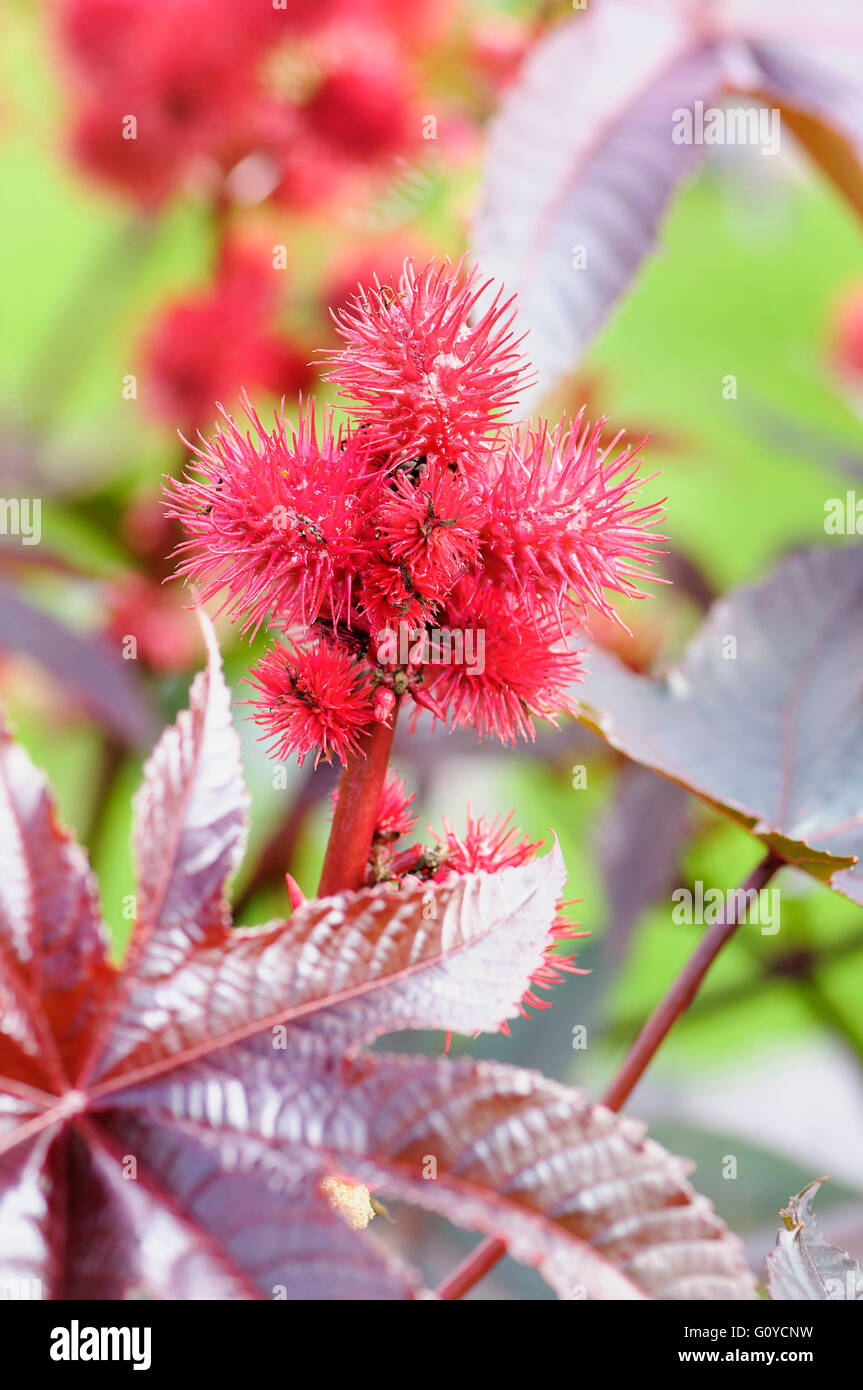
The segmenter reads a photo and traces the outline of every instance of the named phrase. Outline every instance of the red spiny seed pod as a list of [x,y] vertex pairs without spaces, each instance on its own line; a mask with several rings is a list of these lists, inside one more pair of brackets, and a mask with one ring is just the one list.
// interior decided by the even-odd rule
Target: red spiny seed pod
[[364,750],[362,731],[393,726],[397,696],[431,712],[433,718],[508,742],[534,736],[534,721],[574,712],[572,689],[581,678],[583,635],[591,609],[615,618],[609,595],[638,596],[661,539],[652,531],[663,504],[638,502],[640,450],[603,445],[603,424],[512,429],[500,420],[526,380],[512,325],[512,304],[498,293],[488,305],[476,274],[433,263],[417,273],[409,263],[397,288],[380,286],[359,294],[337,319],[346,345],[334,358],[331,376],[355,402],[356,426],[338,431],[328,410],[317,424],[313,406],[300,401],[297,427],[288,426],[284,403],[269,431],[242,396],[252,429],[245,434],[225,411],[213,437],[199,442],[193,467],[183,481],[168,483],[169,513],[185,527],[177,570],[253,632],[263,625],[296,633],[293,657],[276,647],[252,674],[260,695],[253,714],[278,752],[346,760]]
[[604,420],[591,427],[577,420],[574,427],[549,430],[547,425],[512,434],[489,484],[487,516],[480,535],[483,569],[501,590],[523,597],[528,592],[535,602],[546,600],[555,607],[570,599],[583,609],[591,607],[610,616],[612,611],[604,591],[616,592],[631,598],[644,596],[637,583],[645,578],[644,568],[661,552],[655,544],[662,539],[649,529],[662,515],[662,502],[636,508],[632,496],[646,480],[639,476],[640,447],[624,449],[612,458],[613,448],[600,449]]
[[515,609],[493,585],[471,586],[462,582],[448,600],[440,626],[429,645],[432,660],[425,672],[432,698],[446,711],[448,723],[474,728],[479,735],[490,734],[505,742],[515,742],[517,737],[534,738],[534,716],[556,723],[558,714],[575,711],[570,689],[582,677],[582,653],[563,641],[556,617],[530,604]]
[[527,365],[513,331],[513,300],[503,301],[500,291],[480,313],[479,306],[491,283],[480,281],[475,271],[465,278],[445,264],[431,263],[417,275],[409,262],[397,287],[376,285],[360,294],[335,317],[336,328],[347,344],[335,358],[329,377],[352,402],[355,416],[368,427],[368,447],[397,461],[422,456],[440,461],[443,466],[467,467],[479,461],[487,434],[511,408],[528,382]]
[[268,433],[244,395],[243,404],[258,437],[241,433],[232,418],[223,411],[223,423],[210,440],[198,445],[192,471],[182,482],[167,482],[168,515],[181,521],[188,537],[178,548],[178,574],[193,578],[206,599],[224,592],[223,608],[233,617],[243,617],[245,629],[255,632],[271,616],[281,625],[295,623],[310,627],[324,608],[338,618],[350,612],[356,576],[362,560],[363,468],[333,431],[332,418],[326,411],[319,431],[313,405],[301,405],[298,429],[289,432],[283,413],[276,416],[275,428]]
[[376,537],[382,542],[382,550],[408,571],[412,590],[430,602],[438,602],[445,598],[459,578],[475,566],[478,553],[478,535],[483,513],[476,486],[438,464],[432,464],[415,482],[401,471],[395,475],[388,493],[376,513]]
[[300,767],[308,754],[315,752],[314,764],[337,757],[344,765],[359,750],[360,738],[374,719],[372,684],[368,669],[355,661],[352,653],[339,645],[323,641],[311,647],[294,645],[291,650],[277,643],[250,673],[248,681],[260,694],[248,703],[253,706],[252,720],[266,730],[274,757],[283,762],[296,753]]

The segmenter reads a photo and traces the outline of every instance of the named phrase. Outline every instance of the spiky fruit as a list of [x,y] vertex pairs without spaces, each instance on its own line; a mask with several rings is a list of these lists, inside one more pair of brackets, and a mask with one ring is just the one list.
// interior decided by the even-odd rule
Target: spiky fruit
[[251,702],[254,722],[265,728],[271,741],[271,754],[281,762],[296,753],[300,767],[308,754],[314,752],[315,767],[323,759],[329,762],[334,756],[346,765],[349,756],[359,752],[361,736],[374,719],[372,683],[367,669],[355,661],[351,652],[337,644],[322,641],[311,646],[275,644],[251,671],[247,681],[260,693]]
[[471,316],[492,282],[482,282],[475,271],[466,276],[444,264],[432,262],[417,274],[408,262],[397,286],[375,285],[360,293],[334,319],[345,344],[328,376],[354,404],[352,410],[365,427],[368,451],[394,461],[423,458],[469,471],[481,463],[487,451],[486,436],[515,403],[529,376],[513,330],[513,300],[504,300],[500,291],[472,323]]
[[314,406],[301,406],[298,429],[288,429],[283,410],[276,416],[274,429],[267,432],[244,393],[242,403],[258,437],[241,433],[231,416],[222,410],[223,424],[210,439],[197,446],[193,470],[182,483],[167,482],[168,515],[181,520],[188,538],[178,548],[178,574],[195,578],[205,600],[224,592],[223,608],[233,617],[242,616],[245,629],[256,631],[270,616],[279,623],[311,625],[324,608],[337,619],[350,613],[357,575],[365,552],[361,540],[364,473],[351,447],[334,432],[331,414],[325,411],[320,430],[316,423]]
[[504,742],[515,742],[517,736],[533,738],[535,716],[556,723],[559,713],[575,711],[570,689],[582,674],[581,653],[563,642],[555,618],[536,609],[514,609],[501,593],[489,585],[476,586],[462,580],[448,600],[442,621],[448,631],[461,634],[463,660],[434,661],[425,669],[431,695],[453,724],[474,728],[480,736],[490,733]]
[[640,446],[614,453],[614,445],[601,447],[604,419],[591,426],[578,418],[573,426],[529,428],[512,434],[488,485],[487,514],[480,535],[481,561],[490,581],[522,602],[528,594],[533,603],[545,603],[558,612],[571,599],[583,610],[593,608],[609,617],[613,614],[606,590],[634,598],[644,596],[639,584],[646,577],[644,567],[658,555],[657,536],[649,528],[662,517],[662,502],[635,507],[632,497],[646,480],[639,475]]

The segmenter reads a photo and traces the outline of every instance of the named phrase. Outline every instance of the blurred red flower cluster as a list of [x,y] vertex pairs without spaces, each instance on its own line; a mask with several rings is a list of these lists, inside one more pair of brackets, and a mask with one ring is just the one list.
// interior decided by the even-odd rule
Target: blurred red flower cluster
[[[405,258],[428,250],[421,233],[404,227],[430,193],[425,164],[442,147],[455,163],[476,152],[481,121],[528,45],[528,26],[491,12],[472,12],[455,0],[294,0],[167,0],[151,8],[132,0],[60,0],[56,13],[57,38],[72,96],[70,145],[78,165],[100,183],[152,215],[176,195],[190,195],[211,209],[217,244],[209,282],[169,300],[142,335],[145,363],[144,407],[169,426],[189,431],[207,425],[214,401],[234,401],[240,386],[292,397],[312,382],[307,341],[325,337],[328,306],[338,307],[374,272],[397,279]],[[297,232],[306,222],[323,254],[323,272],[312,287],[292,274]],[[334,212],[355,231],[326,250],[326,219]],[[390,197],[387,217],[374,210],[375,200]]]
[[277,331],[278,300],[277,283],[271,264],[251,247],[227,245],[214,286],[173,302],[152,329],[147,346],[148,370],[153,392],[153,407],[167,425],[193,431],[212,409],[214,401],[231,399],[242,380],[275,394],[294,396],[312,383],[313,371],[309,361],[311,353],[290,336]]
[[[167,0],[149,8],[134,0],[60,0],[51,16],[70,95],[69,148],[81,172],[152,220],[175,198],[192,199],[210,217],[214,250],[204,278],[151,310],[139,333],[141,406],[160,424],[189,435],[211,426],[216,401],[232,406],[241,387],[291,401],[314,386],[320,376],[309,344],[333,339],[328,308],[340,308],[375,271],[396,281],[407,255],[428,252],[427,237],[414,226],[433,184],[425,171],[443,148],[455,163],[476,153],[481,121],[527,45],[528,26],[442,0],[243,0]],[[111,636],[150,628],[148,613],[157,611],[184,633],[176,599],[159,591],[167,533],[153,546],[137,547],[148,574],[126,575],[108,589]],[[140,656],[159,670],[182,669],[188,660],[188,643],[145,643]],[[367,594],[378,591],[381,613],[405,594],[398,572],[371,564]],[[394,497],[386,526],[405,526],[410,500]],[[330,237],[334,215],[351,234]],[[316,249],[313,259],[300,253],[305,237]],[[381,198],[392,202],[386,217],[375,210]]]
[[66,0],[61,12],[61,34],[79,104],[72,142],[79,160],[93,174],[153,208],[182,186],[217,181],[251,156],[266,165],[269,189],[288,203],[330,199],[334,184],[356,163],[366,164],[405,149],[421,135],[415,103],[415,54],[447,25],[447,4],[398,6],[387,0],[254,0],[241,5],[232,0],[168,0],[149,8],[133,0]]

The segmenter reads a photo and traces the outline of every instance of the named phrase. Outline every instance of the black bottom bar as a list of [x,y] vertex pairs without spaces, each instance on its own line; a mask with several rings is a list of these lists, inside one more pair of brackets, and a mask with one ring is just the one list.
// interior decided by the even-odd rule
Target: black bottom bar
[[[314,1360],[331,1381],[341,1356],[347,1372],[356,1375],[383,1355],[403,1385],[427,1384],[436,1358],[448,1380],[501,1367],[512,1375],[515,1355],[533,1365],[532,1375],[555,1375],[592,1367],[591,1382],[602,1384],[604,1366],[615,1381],[626,1370],[697,1372],[704,1367],[735,1372],[739,1366],[759,1366],[769,1382],[773,1372],[801,1366],[819,1374],[856,1364],[863,1302],[747,1303],[571,1303],[561,1308],[546,1302],[528,1305],[491,1304],[492,1325],[475,1301],[449,1315],[432,1301],[410,1306],[320,1303],[317,1315],[306,1304],[185,1302],[47,1303],[0,1301],[0,1342],[5,1356],[24,1353],[20,1364],[61,1383],[70,1377],[98,1378],[101,1373],[163,1376],[166,1371],[242,1378],[242,1390],[255,1390],[255,1382],[271,1379],[279,1368],[290,1378]],[[556,1340],[537,1344],[536,1332]],[[445,1335],[452,1328],[457,1342]]]

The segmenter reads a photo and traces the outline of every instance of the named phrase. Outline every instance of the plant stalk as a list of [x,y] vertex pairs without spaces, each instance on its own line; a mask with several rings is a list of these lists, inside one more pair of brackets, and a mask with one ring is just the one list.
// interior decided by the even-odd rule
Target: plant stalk
[[[637,1036],[621,1067],[602,1097],[602,1104],[615,1111],[621,1109],[675,1022],[686,1010],[695,997],[711,965],[740,924],[736,919],[728,921],[723,912],[702,938],[696,950]],[[741,886],[744,893],[750,890],[761,891],[784,861],[771,850],[759,863]]]
[[506,1253],[507,1247],[505,1242],[495,1237],[489,1237],[478,1245],[474,1250],[450,1276],[440,1284],[436,1292],[439,1298],[445,1300],[458,1300],[486,1275]]
[[362,887],[392,748],[398,709],[398,702],[392,712],[390,724],[377,723],[366,739],[362,751],[349,760],[340,780],[336,807],[323,865],[318,891],[319,898]]

